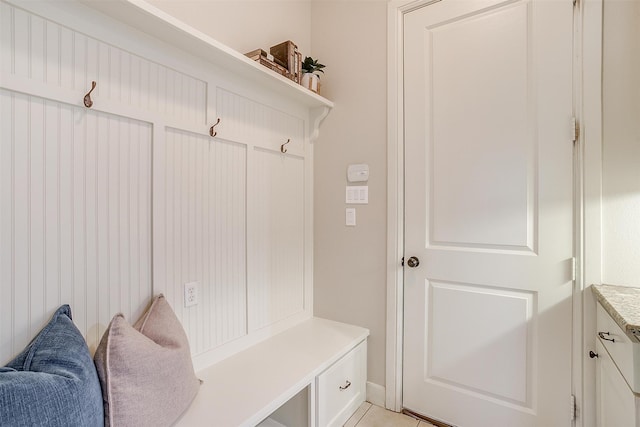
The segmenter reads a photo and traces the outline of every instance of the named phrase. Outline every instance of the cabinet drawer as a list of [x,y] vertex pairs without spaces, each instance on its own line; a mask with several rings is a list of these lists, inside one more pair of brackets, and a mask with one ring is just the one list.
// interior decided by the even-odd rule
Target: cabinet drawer
[[597,330],[600,341],[610,355],[613,361],[631,388],[636,393],[640,393],[640,343],[634,343],[618,325],[599,303],[597,306]]
[[365,400],[366,377],[366,339],[346,355],[317,377],[317,410],[318,426],[342,426],[361,404]]

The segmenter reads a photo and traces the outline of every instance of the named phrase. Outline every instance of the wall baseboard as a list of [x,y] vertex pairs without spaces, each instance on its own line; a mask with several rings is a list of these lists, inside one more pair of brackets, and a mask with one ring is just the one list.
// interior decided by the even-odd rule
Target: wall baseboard
[[366,382],[366,400],[373,404],[385,408],[385,387],[371,382]]

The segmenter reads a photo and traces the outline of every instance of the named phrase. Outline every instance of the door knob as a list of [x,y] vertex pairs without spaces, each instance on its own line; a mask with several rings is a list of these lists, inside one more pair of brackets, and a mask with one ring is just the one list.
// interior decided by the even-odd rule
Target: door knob
[[419,259],[416,257],[412,256],[407,260],[407,264],[410,268],[414,268],[418,266],[420,262],[419,263]]

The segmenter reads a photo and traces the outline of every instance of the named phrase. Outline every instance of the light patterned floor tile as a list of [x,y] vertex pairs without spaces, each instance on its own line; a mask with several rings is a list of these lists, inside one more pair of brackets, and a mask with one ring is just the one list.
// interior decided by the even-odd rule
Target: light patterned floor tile
[[355,427],[362,418],[366,413],[373,405],[371,403],[364,401],[360,406],[344,425],[344,427]]
[[358,427],[418,427],[419,421],[406,415],[389,411],[377,406],[372,405],[356,425]]

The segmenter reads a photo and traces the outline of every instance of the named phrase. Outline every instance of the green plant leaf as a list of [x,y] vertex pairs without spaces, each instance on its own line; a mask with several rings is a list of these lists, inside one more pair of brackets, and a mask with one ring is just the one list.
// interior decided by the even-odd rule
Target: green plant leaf
[[324,73],[322,69],[326,67],[325,65],[318,62],[318,60],[308,56],[304,58],[302,65],[302,71],[305,73],[315,73],[319,72]]

